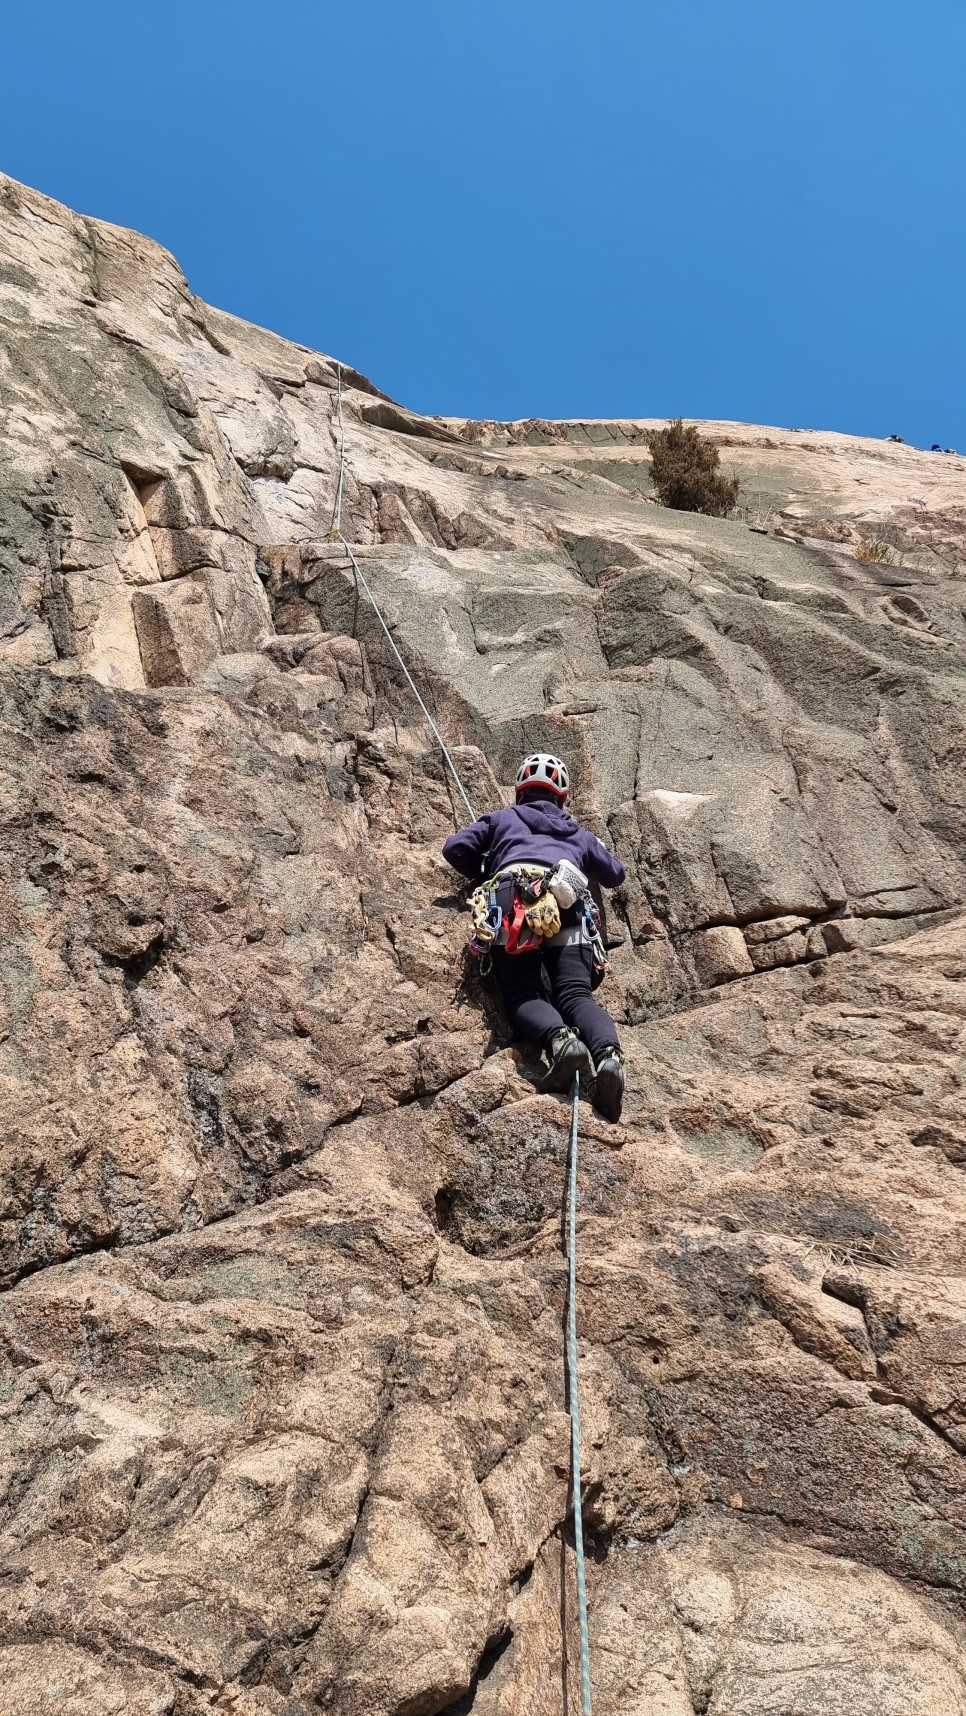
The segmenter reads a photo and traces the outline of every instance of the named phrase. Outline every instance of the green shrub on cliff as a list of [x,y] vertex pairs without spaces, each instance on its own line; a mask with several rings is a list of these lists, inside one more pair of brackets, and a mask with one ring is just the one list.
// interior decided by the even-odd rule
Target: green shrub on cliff
[[660,431],[652,431],[647,437],[652,456],[652,472],[658,500],[666,507],[724,517],[733,510],[737,499],[739,484],[737,476],[728,479],[720,471],[719,451],[710,441],[702,437],[694,425],[685,425],[679,418]]

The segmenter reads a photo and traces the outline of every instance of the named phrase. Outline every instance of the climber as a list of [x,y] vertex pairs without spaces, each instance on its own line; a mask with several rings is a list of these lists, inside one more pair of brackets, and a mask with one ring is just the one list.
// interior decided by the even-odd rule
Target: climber
[[[620,1119],[625,1080],[623,1055],[613,1020],[590,994],[606,968],[598,914],[589,894],[590,880],[612,888],[624,881],[624,867],[595,837],[568,814],[569,776],[565,763],[547,753],[537,753],[525,758],[516,777],[516,806],[489,812],[447,839],[442,854],[459,873],[479,883],[471,904],[475,929],[471,950],[491,953],[492,967],[511,1027],[543,1048],[550,1065],[539,1086],[542,1091],[569,1090],[576,1074],[593,1081],[593,1102],[605,1119]],[[548,977],[554,1005],[545,996],[543,973]]]

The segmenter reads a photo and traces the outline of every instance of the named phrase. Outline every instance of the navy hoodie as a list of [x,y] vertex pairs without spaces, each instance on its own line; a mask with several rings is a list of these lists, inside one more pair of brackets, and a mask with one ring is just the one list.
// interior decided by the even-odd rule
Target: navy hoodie
[[489,812],[448,838],[443,847],[443,855],[459,873],[475,880],[485,879],[512,864],[529,863],[553,865],[567,858],[590,879],[610,888],[624,882],[625,868],[596,837],[574,820],[557,802],[543,800]]

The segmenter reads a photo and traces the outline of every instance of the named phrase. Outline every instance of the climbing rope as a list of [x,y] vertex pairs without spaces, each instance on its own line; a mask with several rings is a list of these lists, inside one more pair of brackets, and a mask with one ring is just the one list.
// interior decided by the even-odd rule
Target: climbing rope
[[342,381],[341,363],[336,364],[337,381],[337,404],[340,442],[339,451],[339,473],[331,523],[330,532],[341,533],[341,520],[345,464],[345,432],[343,414]]
[[[592,1716],[589,1639],[581,1492],[579,1389],[576,1306],[576,1223],[579,1105],[579,1073],[573,1087],[569,1154],[567,1383],[571,1428],[571,1476],[573,1499],[577,1600],[578,1609],[582,1716]],[[330,530],[326,539],[302,537],[299,542],[328,540],[340,542],[436,742],[473,822],[477,818],[451,755],[389,629],[381,609],[341,525],[344,485],[346,437],[343,410],[341,364],[336,364],[339,437],[339,472]]]
[[589,1641],[581,1492],[579,1389],[576,1302],[576,1224],[579,1100],[579,1073],[576,1073],[573,1088],[569,1159],[568,1238],[568,1310],[567,1365],[568,1394],[571,1429],[571,1475],[573,1499],[576,1580],[580,1649],[581,1700],[582,1716],[592,1716]]
[[464,787],[451,755],[421,695],[388,627],[378,603],[362,571],[350,545],[340,530],[336,534],[346,553],[380,624],[443,756],[472,821],[476,820],[475,812]]
[[390,631],[378,602],[341,527],[345,464],[345,449],[346,441],[343,408],[341,364],[337,364],[337,397],[339,432],[339,471],[331,527],[325,539],[306,536],[298,539],[299,543],[310,541],[329,540],[340,542],[351,564],[357,580],[361,585],[429,727],[465,805],[471,821],[476,821],[476,815],[451,755]]

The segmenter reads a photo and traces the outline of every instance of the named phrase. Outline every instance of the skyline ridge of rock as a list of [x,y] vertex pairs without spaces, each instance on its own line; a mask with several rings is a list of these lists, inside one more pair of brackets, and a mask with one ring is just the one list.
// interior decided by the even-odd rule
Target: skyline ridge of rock
[[[577,1699],[562,1335],[565,1104],[534,1091],[535,1064],[513,1052],[492,995],[462,963],[463,898],[439,851],[462,806],[330,526],[339,468],[336,362],[201,303],[166,250],[0,177],[0,676],[3,945],[0,955],[1,1656],[12,1710],[145,1716],[564,1716]],[[829,432],[702,424],[742,482],[737,516],[712,520],[655,504],[644,420],[493,423],[419,416],[343,365],[346,458],[342,523],[478,809],[506,801],[520,754],[544,746],[569,758],[579,815],[623,857],[629,882],[607,902],[608,996],[626,1043],[632,1087],[622,1126],[582,1119],[578,1305],[595,1710],[598,1716],[828,1714],[873,1701],[883,1716],[966,1716],[966,1466],[963,1045],[966,1028],[966,460]]]

